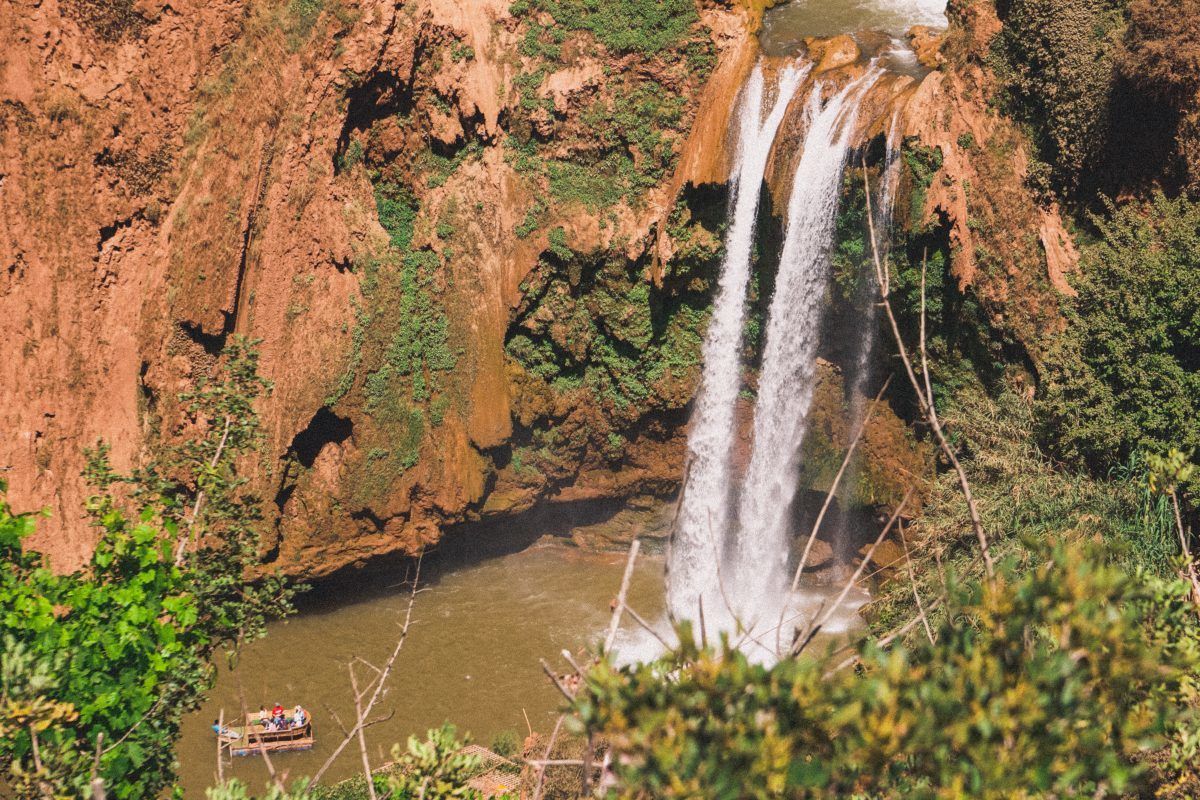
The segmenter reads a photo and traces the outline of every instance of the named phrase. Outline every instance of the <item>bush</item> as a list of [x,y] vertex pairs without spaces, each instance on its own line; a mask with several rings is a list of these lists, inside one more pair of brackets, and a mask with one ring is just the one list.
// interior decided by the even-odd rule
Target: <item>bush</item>
[[[1077,299],[1069,314],[1067,329],[1050,355],[1043,371],[1044,397],[1040,405],[1045,435],[1059,455],[1103,474],[1140,451],[1161,453],[1173,446],[1192,454],[1200,447],[1200,204],[1158,195],[1150,203],[1111,208],[1109,218],[1097,220],[1102,240],[1084,250]],[[1194,481],[1184,488],[1193,493],[1199,488]]]
[[1143,771],[1135,759],[1146,745],[1163,742],[1176,724],[1193,722],[1194,712],[1181,700],[1188,674],[1200,666],[1195,615],[1182,582],[1166,583],[1129,575],[1105,563],[1101,553],[1061,545],[1037,550],[1036,566],[1022,573],[1009,561],[991,585],[948,582],[946,615],[933,623],[933,639],[885,649],[869,638],[856,647],[857,668],[842,668],[844,654],[782,661],[773,667],[756,665],[728,646],[719,652],[697,651],[687,628],[680,630],[682,645],[666,663],[620,668],[604,662],[590,672],[576,709],[586,730],[610,741],[621,797],[801,798],[834,796],[955,798],[1110,797],[1136,788]]
[[520,755],[521,745],[520,738],[516,732],[512,730],[504,730],[499,733],[492,739],[491,746],[491,750],[502,757],[509,758]]

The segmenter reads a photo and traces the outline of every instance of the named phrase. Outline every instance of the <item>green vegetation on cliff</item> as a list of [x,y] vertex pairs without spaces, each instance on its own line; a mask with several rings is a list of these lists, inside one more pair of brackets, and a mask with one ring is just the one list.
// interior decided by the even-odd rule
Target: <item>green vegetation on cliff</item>
[[1056,184],[1073,189],[1098,165],[1110,137],[1116,47],[1124,31],[1127,0],[1009,0],[1000,5],[1005,27],[993,47],[991,61],[1008,94],[1007,107],[1035,133],[1034,141],[1044,161],[1053,166]]
[[509,9],[517,17],[526,17],[537,11],[549,13],[558,25],[573,31],[587,31],[593,35],[611,52],[620,54],[634,52],[646,55],[654,55],[678,45],[698,20],[694,0],[516,0]]
[[625,432],[648,418],[679,411],[686,405],[698,375],[702,342],[711,300],[710,291],[720,255],[719,235],[691,217],[686,204],[681,203],[673,216],[671,231],[678,247],[660,286],[649,279],[645,262],[630,262],[620,250],[577,253],[568,248],[564,238],[551,231],[550,248],[523,287],[523,299],[506,340],[506,351],[518,375],[517,417],[530,431],[532,448],[521,464],[553,476],[567,463],[593,453],[604,459],[621,459]]
[[1161,453],[1174,446],[1192,454],[1200,448],[1200,204],[1158,195],[1148,203],[1112,207],[1106,217],[1096,219],[1100,238],[1085,247],[1077,283],[1078,296],[1069,306],[1067,331],[1054,348],[1047,365],[1041,404],[1046,435],[1058,453],[1076,463],[1090,465],[1100,475],[1139,453]]
[[[413,247],[419,208],[411,193],[402,186],[379,179],[374,190],[378,218],[390,242],[385,252],[367,257],[358,266],[363,276],[361,305],[357,307],[349,361],[325,402],[331,408],[360,386],[362,407],[374,423],[374,429],[362,431],[364,458],[360,465],[360,479],[355,482],[355,499],[361,503],[383,496],[397,476],[416,464],[429,420],[437,424],[445,410],[446,377],[455,370],[459,354],[452,343],[449,319],[441,300],[447,274],[440,256],[432,250]],[[453,232],[442,228],[448,237]]]
[[[509,152],[514,167],[561,205],[580,205],[598,213],[621,203],[639,207],[646,192],[658,186],[673,167],[679,146],[687,132],[688,87],[703,82],[715,62],[712,41],[700,30],[694,0],[622,0],[610,4],[590,0],[520,0],[510,8],[524,27],[522,72],[513,80],[520,97],[519,114],[510,130]],[[552,98],[541,95],[547,77],[560,68],[603,63],[604,79],[579,113],[579,128]],[[540,214],[532,210],[517,231],[524,238],[536,228]],[[537,14],[548,14],[556,24],[541,25]],[[620,58],[621,68],[609,63]]]

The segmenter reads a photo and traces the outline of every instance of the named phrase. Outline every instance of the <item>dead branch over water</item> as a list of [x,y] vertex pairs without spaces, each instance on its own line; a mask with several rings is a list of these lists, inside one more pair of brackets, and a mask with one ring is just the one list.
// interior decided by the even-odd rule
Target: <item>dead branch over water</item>
[[925,339],[926,259],[922,261],[920,293],[920,336],[919,351],[923,381],[917,378],[890,302],[890,268],[881,261],[877,246],[871,199],[870,183],[865,162],[862,167],[871,253],[878,283],[881,301],[889,321],[898,352],[910,382],[917,396],[921,413],[933,432],[942,452],[955,470],[968,510],[988,579],[994,578],[995,570],[988,539],[965,471],[947,440],[937,414],[929,374]]

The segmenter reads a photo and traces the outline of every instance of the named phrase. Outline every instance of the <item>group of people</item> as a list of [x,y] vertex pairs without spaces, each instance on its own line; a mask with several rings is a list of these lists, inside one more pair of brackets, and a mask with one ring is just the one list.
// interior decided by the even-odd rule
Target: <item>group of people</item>
[[[269,713],[263,705],[257,716],[257,723],[267,732],[277,732],[296,729],[304,727],[308,721],[308,714],[300,705],[296,705],[290,716],[278,702]],[[236,739],[241,737],[240,733],[235,730],[221,724],[219,720],[213,719],[212,730],[219,736],[229,739]]]
[[260,707],[259,718],[259,724],[268,732],[274,732],[304,727],[307,722],[307,713],[300,705],[296,705],[291,715],[288,715],[282,705],[276,703],[269,714],[264,705]]

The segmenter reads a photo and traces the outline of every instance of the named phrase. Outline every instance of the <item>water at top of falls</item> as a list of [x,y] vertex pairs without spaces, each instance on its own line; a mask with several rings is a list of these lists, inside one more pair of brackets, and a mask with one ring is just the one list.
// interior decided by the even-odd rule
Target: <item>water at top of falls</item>
[[[906,32],[915,24],[937,28],[946,27],[946,0],[791,0],[777,5],[766,12],[759,38],[764,54],[771,56],[787,56],[803,51],[807,37],[823,37],[846,33],[859,34],[865,31],[879,31],[893,38],[900,52],[911,53],[901,44]],[[914,71],[919,69],[914,60],[911,67]]]
[[766,78],[761,65],[757,65],[742,90],[739,105],[741,123],[731,179],[730,224],[725,241],[725,258],[703,349],[703,377],[692,418],[692,432],[689,439],[689,474],[670,565],[670,602],[675,613],[683,617],[694,616],[700,596],[711,606],[719,599],[713,594],[722,553],[721,537],[726,527],[730,478],[730,452],[735,435],[735,408],[741,382],[741,351],[755,230],[762,184],[770,152],[786,110],[808,68],[787,67],[781,71],[768,109]]
[[740,613],[749,616],[778,610],[778,596],[790,582],[785,573],[790,532],[790,513],[799,477],[799,455],[814,387],[816,355],[842,176],[862,92],[879,76],[874,69],[821,104],[822,86],[815,86],[808,107],[810,121],[787,209],[785,236],[775,291],[771,300],[755,410],[752,456],[741,492],[734,572]]

